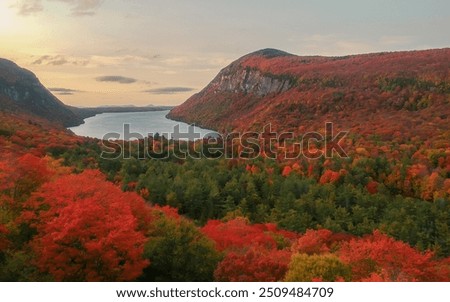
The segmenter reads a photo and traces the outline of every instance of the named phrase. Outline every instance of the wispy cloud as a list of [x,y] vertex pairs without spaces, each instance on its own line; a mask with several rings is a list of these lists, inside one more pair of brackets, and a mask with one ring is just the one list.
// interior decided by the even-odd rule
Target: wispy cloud
[[39,57],[31,63],[34,65],[50,65],[54,66],[69,65],[67,64],[78,66],[86,66],[89,62],[89,60],[85,59],[81,59],[69,57],[68,56],[56,55],[55,56],[49,55],[45,55]]
[[194,88],[186,87],[162,87],[164,88],[159,88],[151,89],[143,91],[144,92],[152,94],[162,95],[165,94],[174,94],[179,93],[190,92],[195,90]]
[[114,75],[111,76],[101,76],[96,78],[97,81],[102,82],[116,82],[122,84],[129,84],[137,82],[139,80],[132,78]]
[[102,5],[103,1],[104,0],[50,0],[53,1],[64,2],[71,6],[71,12],[73,16],[90,16],[95,15],[96,11],[96,9]]
[[[65,3],[70,6],[71,16],[90,16],[95,15],[98,8],[103,4],[104,0],[45,0],[51,2],[61,2]],[[43,0],[17,0],[15,5],[12,7],[16,7],[19,15],[28,16],[40,12],[44,10],[44,5]]]
[[16,1],[16,5],[11,6],[17,9],[19,15],[26,16],[32,15],[39,12],[43,11],[44,8],[41,0],[19,0],[21,1]]
[[79,90],[70,89],[66,88],[62,88],[54,87],[52,88],[48,88],[50,91],[56,94],[61,95],[74,95],[72,94],[79,92],[83,92]]

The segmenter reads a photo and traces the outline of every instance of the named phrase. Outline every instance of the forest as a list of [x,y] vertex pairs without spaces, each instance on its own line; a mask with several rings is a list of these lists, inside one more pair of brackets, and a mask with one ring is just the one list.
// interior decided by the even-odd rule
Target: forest
[[[450,172],[449,133],[439,133],[424,141],[390,133],[384,136],[362,131],[346,138],[341,144],[350,151],[347,158],[330,158],[285,160],[281,158],[273,159],[262,156],[255,159],[237,158],[182,158],[172,155],[163,159],[140,157],[139,142],[128,143],[130,159],[107,159],[100,156],[105,146],[101,140],[78,137],[43,120],[31,119],[25,114],[0,113],[0,281],[450,281]],[[159,150],[197,149],[207,141],[182,142],[153,138],[149,153]]]

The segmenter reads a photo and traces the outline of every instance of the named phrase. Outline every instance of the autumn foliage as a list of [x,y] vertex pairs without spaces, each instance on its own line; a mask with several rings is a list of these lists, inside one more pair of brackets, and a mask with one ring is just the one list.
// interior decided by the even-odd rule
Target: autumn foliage
[[278,281],[282,280],[287,270],[291,254],[289,247],[297,236],[295,233],[279,230],[274,224],[259,224],[251,225],[245,218],[237,218],[224,223],[219,221],[209,221],[207,225],[202,228],[202,232],[215,241],[217,250],[225,252],[225,257],[218,265],[214,273],[215,281],[234,281],[238,282],[253,281]]
[[[360,281],[450,281],[450,275],[450,213],[450,126],[448,49],[429,51],[373,54],[335,58],[269,55],[265,50],[242,58],[223,71],[230,77],[219,77],[202,92],[171,112],[174,117],[196,121],[219,130],[257,130],[269,121],[275,131],[291,131],[298,136],[310,131],[324,134],[324,122],[333,121],[337,131],[348,130],[349,135],[337,143],[348,153],[348,157],[286,159],[285,152],[292,146],[289,140],[276,144],[276,159],[268,159],[268,147],[255,159],[184,160],[175,156],[162,160],[143,159],[137,142],[129,143],[130,159],[106,160],[100,157],[102,141],[78,137],[63,128],[25,113],[0,112],[0,281]],[[172,151],[181,146],[194,150],[209,144],[205,140],[182,142],[161,139],[153,142],[153,151]],[[229,90],[219,79],[232,78],[239,74],[236,89]],[[269,93],[261,87],[281,83],[282,87]],[[319,142],[310,145],[312,151],[325,151],[325,146]],[[256,85],[240,85],[240,79],[244,76]]]
[[123,193],[111,183],[106,182],[103,176],[98,171],[86,171],[81,174],[64,176],[55,181],[46,184],[30,198],[26,205],[26,210],[21,218],[35,227],[38,233],[30,244],[37,256],[36,263],[41,270],[49,273],[58,281],[121,281],[134,280],[142,274],[142,270],[149,264],[142,256],[146,236],[138,231],[138,221],[133,215],[133,209],[134,203],[143,202],[135,193]]
[[6,227],[6,226],[0,224],[0,253],[7,249],[10,244],[9,240],[8,240],[7,236],[9,232],[9,231]]
[[318,255],[294,254],[289,265],[289,269],[284,280],[290,282],[303,282],[322,281],[326,282],[341,281],[351,281],[351,272],[350,267],[341,261],[338,256],[331,254]]
[[450,273],[450,267],[444,262],[441,263],[435,259],[432,252],[421,253],[404,243],[393,239],[377,231],[372,234],[358,239],[354,239],[344,244],[339,252],[340,257],[344,263],[348,264],[352,269],[353,280],[368,281],[443,281],[448,280]]
[[317,254],[324,254],[332,252],[337,250],[343,242],[348,241],[354,237],[348,234],[338,233],[334,233],[329,230],[325,229],[321,229],[317,230],[307,230],[292,246],[292,250],[296,252],[310,255]]
[[241,249],[250,246],[258,246],[269,249],[275,249],[280,241],[282,242],[289,241],[296,236],[295,234],[287,231],[279,230],[272,224],[257,224],[251,225],[245,218],[237,218],[224,223],[219,221],[211,220],[202,228],[202,232],[214,241],[218,250],[223,251],[229,249]]
[[215,280],[225,282],[274,282],[283,280],[284,277],[287,271],[291,255],[290,251],[286,250],[266,249],[252,246],[247,249],[229,252],[219,264],[214,274]]

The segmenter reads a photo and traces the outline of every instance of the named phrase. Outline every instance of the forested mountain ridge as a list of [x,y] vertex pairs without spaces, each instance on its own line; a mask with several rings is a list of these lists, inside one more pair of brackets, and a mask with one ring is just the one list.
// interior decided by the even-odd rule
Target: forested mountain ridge
[[432,50],[365,54],[340,57],[298,56],[271,49],[261,50],[244,56],[223,69],[204,89],[170,112],[169,117],[175,119],[226,132],[233,130],[261,130],[265,124],[271,123],[274,129],[295,132],[320,129],[326,121],[335,123],[342,128],[352,129],[357,127],[369,129],[375,123],[372,133],[379,132],[379,125],[383,125],[387,128],[399,130],[409,136],[417,135],[411,131],[418,131],[421,136],[427,137],[432,129],[448,130],[449,126],[447,119],[450,112],[449,98],[450,90],[450,48]]
[[42,85],[36,76],[31,71],[21,68],[11,61],[4,59],[0,59],[0,110],[15,113],[22,113],[31,114],[31,117],[36,116],[67,127],[78,125],[83,123],[83,119],[73,112],[47,89]]
[[[0,274],[0,281],[402,281],[450,281],[450,133],[448,129],[448,96],[446,85],[438,81],[427,88],[418,84],[420,97],[426,97],[427,105],[419,108],[394,108],[393,104],[361,114],[359,108],[349,108],[346,118],[336,120],[340,128],[349,125],[350,134],[340,142],[349,157],[285,159],[282,155],[286,146],[278,145],[275,160],[263,153],[253,160],[244,157],[183,159],[184,149],[195,155],[202,147],[220,147],[206,139],[193,142],[167,140],[162,136],[148,139],[149,144],[143,149],[144,140],[124,143],[79,137],[46,120],[22,111],[0,110]],[[248,75],[242,90],[256,101],[295,91],[297,85],[291,78],[274,80]],[[319,124],[342,113],[336,109],[319,114],[307,124],[297,118],[299,113],[281,108],[287,114],[274,126],[297,131],[321,128]],[[265,60],[291,60],[296,56],[273,50],[262,50],[256,56]],[[413,91],[411,82],[386,86],[386,94],[392,96]],[[253,116],[248,116],[248,122],[229,129],[251,129],[259,127]],[[222,89],[232,89],[238,81],[228,77]],[[168,154],[166,158],[141,156],[145,151],[152,155]],[[101,157],[104,151],[113,152],[113,159]],[[353,92],[365,93],[364,87]],[[254,55],[246,58],[249,65]],[[314,148],[323,148],[319,142]]]
[[112,112],[141,112],[167,110],[172,109],[172,106],[135,106],[131,105],[125,106],[110,106],[88,107],[81,108],[67,105],[62,102],[40,83],[39,79],[31,71],[22,68],[13,62],[5,59],[0,59],[0,111],[26,116],[34,122],[41,123],[47,121],[56,125],[67,127],[72,127],[84,123],[84,119],[98,114]]

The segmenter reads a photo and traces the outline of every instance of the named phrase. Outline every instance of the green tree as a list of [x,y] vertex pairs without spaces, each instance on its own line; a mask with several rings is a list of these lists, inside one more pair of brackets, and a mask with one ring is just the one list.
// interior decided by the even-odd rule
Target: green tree
[[286,273],[285,281],[290,282],[309,282],[317,280],[328,282],[331,282],[343,279],[347,281],[351,281],[351,271],[350,267],[346,265],[336,256],[331,254],[319,255],[296,254],[292,257],[287,274]]
[[215,250],[214,243],[203,235],[193,223],[183,218],[171,218],[161,214],[156,218],[149,232],[149,240],[145,246],[144,255],[150,262],[150,266],[145,269],[141,280],[163,282],[167,281],[176,282],[191,281],[204,282],[213,280],[213,273],[217,265],[221,259],[221,254]]

